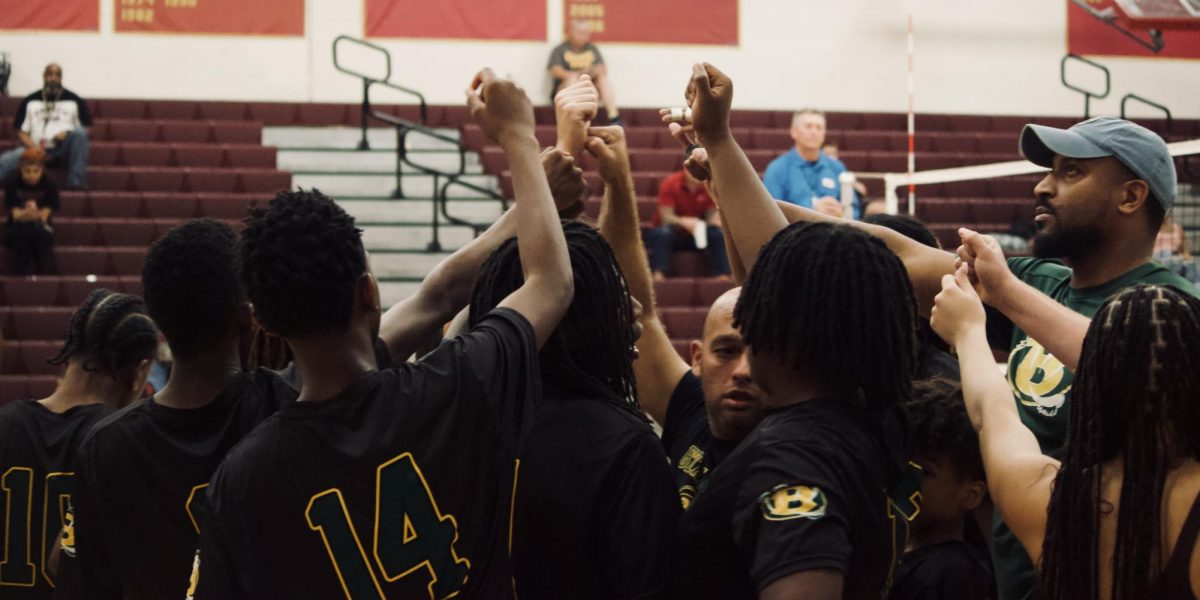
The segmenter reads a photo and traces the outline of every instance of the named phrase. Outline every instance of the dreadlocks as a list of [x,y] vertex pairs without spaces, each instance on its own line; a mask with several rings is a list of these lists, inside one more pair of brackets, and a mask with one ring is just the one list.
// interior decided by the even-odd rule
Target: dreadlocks
[[62,365],[72,360],[79,360],[86,371],[103,373],[115,377],[124,377],[143,360],[153,357],[158,343],[158,330],[147,314],[146,307],[139,297],[110,291],[106,289],[97,289],[90,294],[72,316],[64,346],[56,356],[48,360],[49,364]]
[[869,408],[882,410],[902,404],[909,399],[917,352],[914,324],[916,315],[911,284],[899,259],[880,240],[849,227],[824,223],[796,223],[780,231],[764,246],[746,282],[734,312],[734,323],[755,354],[767,353],[791,362],[795,369],[819,374],[836,394],[864,393]]
[[1101,516],[1114,508],[1100,496],[1105,464],[1120,456],[1123,467],[1112,568],[1112,598],[1133,598],[1151,589],[1163,567],[1161,526],[1163,489],[1168,473],[1186,459],[1200,460],[1200,408],[1194,400],[1200,391],[1200,372],[1189,362],[1200,353],[1200,301],[1171,287],[1139,286],[1121,292],[1098,310],[1087,333],[1071,398],[1067,435],[1061,465],[1052,490],[1043,548],[1039,593],[1041,597],[1067,600],[1099,598],[1099,536]]
[[[562,320],[539,353],[543,379],[569,390],[618,402],[640,417],[644,417],[637,399],[632,367],[633,319],[630,298],[623,275],[607,242],[594,228],[574,221],[563,221],[564,233],[574,275],[574,298]],[[484,264],[474,286],[470,311],[470,322],[473,326],[506,297],[522,285],[524,278],[516,239],[512,238],[497,248]]]

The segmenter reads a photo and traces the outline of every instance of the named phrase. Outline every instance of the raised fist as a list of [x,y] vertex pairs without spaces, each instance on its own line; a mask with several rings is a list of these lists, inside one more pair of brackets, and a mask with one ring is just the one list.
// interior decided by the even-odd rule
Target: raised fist
[[586,183],[583,176],[583,171],[576,164],[572,156],[556,148],[547,148],[541,153],[542,164],[560,217],[572,218],[580,213],[583,209],[582,201],[586,190]]
[[692,76],[687,87],[685,98],[692,111],[692,128],[695,132],[701,145],[708,145],[730,135],[729,120],[733,95],[733,87],[731,79],[711,64],[694,64]]
[[511,139],[521,136],[527,136],[532,140],[534,133],[534,116],[531,102],[523,90],[512,82],[495,78],[490,69],[484,69],[475,78],[470,89],[466,91],[469,111],[473,119],[490,139],[502,144]]

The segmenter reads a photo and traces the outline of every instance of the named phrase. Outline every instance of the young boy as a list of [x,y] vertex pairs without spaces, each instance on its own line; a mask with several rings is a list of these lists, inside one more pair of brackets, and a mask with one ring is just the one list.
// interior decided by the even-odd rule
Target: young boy
[[906,407],[910,419],[914,449],[923,470],[921,511],[915,519],[906,551],[895,572],[889,600],[926,599],[980,600],[990,597],[993,577],[989,559],[985,549],[967,542],[969,528],[977,527],[970,513],[984,500],[987,490],[977,436],[968,419],[959,384],[943,378],[935,378],[914,383],[914,398]]

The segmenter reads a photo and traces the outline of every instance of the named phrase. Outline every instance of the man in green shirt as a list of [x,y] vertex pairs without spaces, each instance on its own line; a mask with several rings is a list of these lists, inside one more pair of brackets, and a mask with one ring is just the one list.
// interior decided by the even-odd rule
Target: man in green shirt
[[[1037,233],[1034,258],[1012,258],[1007,263],[1015,276],[1068,308],[1088,316],[1120,289],[1139,284],[1168,284],[1198,296],[1195,286],[1151,261],[1156,234],[1176,195],[1176,172],[1167,146],[1157,134],[1126,120],[1100,117],[1083,122],[1064,130],[1028,124],[1022,133],[1020,148],[1026,159],[1052,170],[1034,187]],[[944,275],[954,273],[956,255],[924,246],[886,228],[838,219],[793,205],[773,202],[730,133],[728,116],[733,87],[731,79],[710,65],[695,65],[689,89],[694,130],[707,155],[701,169],[709,170],[722,217],[737,253],[750,270],[761,247],[789,221],[834,221],[860,228],[881,239],[906,265],[922,313],[928,314]],[[1009,350],[1008,377],[1024,422],[1035,433],[1044,452],[1054,455],[1064,442],[1072,377],[1069,369],[1038,342],[1055,334],[1053,323],[1019,304],[1002,306],[1003,314],[994,310],[988,324]],[[1024,550],[1002,523],[997,523],[993,548],[1001,600],[1026,598],[1032,594],[1035,571]],[[694,169],[702,157],[693,152],[687,166]]]

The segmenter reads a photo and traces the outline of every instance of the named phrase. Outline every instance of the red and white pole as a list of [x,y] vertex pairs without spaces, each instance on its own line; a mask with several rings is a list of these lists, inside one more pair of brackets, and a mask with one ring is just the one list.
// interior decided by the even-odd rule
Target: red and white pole
[[915,169],[915,128],[913,58],[914,54],[914,39],[912,5],[912,0],[908,4],[907,39],[907,56],[908,60],[907,79],[908,104],[907,123],[907,139],[908,145],[907,168],[910,182],[908,186],[908,212],[909,216],[915,216],[915,184],[911,182]]

